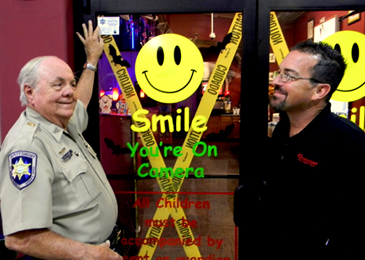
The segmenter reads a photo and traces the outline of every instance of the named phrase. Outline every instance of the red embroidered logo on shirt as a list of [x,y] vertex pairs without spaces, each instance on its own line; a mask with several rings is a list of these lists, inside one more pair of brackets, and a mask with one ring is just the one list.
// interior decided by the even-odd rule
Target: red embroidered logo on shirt
[[299,161],[312,167],[314,167],[318,165],[318,163],[313,161],[313,160],[308,159],[304,157],[303,156],[302,154],[298,154],[297,157],[298,157],[298,161]]

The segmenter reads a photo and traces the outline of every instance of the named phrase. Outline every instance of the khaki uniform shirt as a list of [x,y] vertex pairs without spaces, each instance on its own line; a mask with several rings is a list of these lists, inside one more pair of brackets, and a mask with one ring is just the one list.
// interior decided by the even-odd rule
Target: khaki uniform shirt
[[82,102],[78,101],[73,117],[69,121],[67,132],[63,129],[49,122],[35,111],[29,108],[25,110],[12,128],[5,139],[0,154],[0,196],[4,235],[8,235],[19,231],[46,228],[68,238],[87,243],[103,243],[111,233],[116,222],[118,210],[115,196],[99,161],[91,148],[81,134],[86,129],[88,116]]

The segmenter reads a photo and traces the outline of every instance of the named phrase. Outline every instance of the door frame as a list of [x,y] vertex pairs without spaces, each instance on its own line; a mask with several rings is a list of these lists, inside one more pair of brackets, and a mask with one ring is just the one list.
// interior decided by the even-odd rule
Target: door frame
[[[195,1],[197,0],[155,0],[152,2],[149,0],[138,0],[138,4],[133,0],[124,0],[119,2],[114,0],[86,0],[84,1],[74,1],[74,25],[75,31],[82,31],[81,24],[91,20],[96,24],[95,16],[99,13],[128,13],[126,14],[156,13],[230,13],[242,12],[243,16],[242,45],[241,58],[242,56],[242,64],[241,71],[245,71],[246,75],[251,75],[256,72],[257,62],[257,33],[258,29],[257,24],[257,10],[258,0],[223,0],[219,1],[203,0]],[[240,170],[239,183],[243,183],[243,173],[247,168],[247,164],[256,157],[247,155],[244,150],[251,150],[258,149],[256,145],[242,137],[256,134],[256,130],[252,128],[244,128],[246,122],[253,121],[262,122],[261,133],[264,137],[267,122],[258,119],[255,113],[245,113],[245,122],[241,118],[240,143]],[[97,152],[99,154],[100,149],[99,140],[99,130],[95,131],[99,126],[99,118],[94,116],[89,116],[89,121],[88,130],[83,133],[86,139]],[[88,109],[89,115],[99,114],[97,78],[94,83],[94,88],[92,97]],[[78,41],[75,41],[75,68],[82,67],[85,61],[85,57],[83,47]],[[241,100],[245,102],[246,94],[241,91]],[[241,80],[241,89],[243,89],[243,85],[250,84],[249,82]],[[239,254],[239,259],[243,259],[243,254]],[[241,108],[249,107],[245,105]],[[263,108],[262,112],[266,111]],[[263,95],[262,98],[266,99]]]

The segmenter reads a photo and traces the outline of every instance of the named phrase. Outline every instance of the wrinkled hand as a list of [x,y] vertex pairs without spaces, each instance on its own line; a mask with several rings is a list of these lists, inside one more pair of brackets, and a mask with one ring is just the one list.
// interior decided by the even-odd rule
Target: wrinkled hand
[[95,250],[96,249],[93,255],[94,258],[98,260],[123,260],[123,257],[118,254],[110,249],[110,243],[111,242],[107,241],[106,242],[99,245],[95,246]]
[[76,32],[76,33],[82,43],[83,43],[85,50],[87,58],[87,61],[93,65],[96,66],[99,59],[103,51],[104,45],[103,39],[99,36],[99,31],[100,29],[98,25],[94,31],[92,21],[88,21],[88,27],[84,24],[82,24],[83,29],[84,33],[84,38],[80,33]]

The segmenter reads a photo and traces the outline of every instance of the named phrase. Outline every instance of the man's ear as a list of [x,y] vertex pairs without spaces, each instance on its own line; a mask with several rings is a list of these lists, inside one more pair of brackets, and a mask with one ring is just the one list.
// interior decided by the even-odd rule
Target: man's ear
[[326,97],[329,92],[330,92],[331,88],[332,87],[328,84],[324,83],[321,83],[316,86],[315,87],[315,92],[313,94],[313,100],[320,100]]
[[35,90],[30,86],[26,84],[24,86],[24,93],[27,99],[29,104],[31,104],[34,98],[33,94]]

